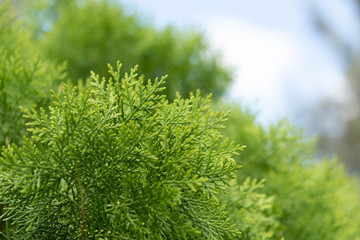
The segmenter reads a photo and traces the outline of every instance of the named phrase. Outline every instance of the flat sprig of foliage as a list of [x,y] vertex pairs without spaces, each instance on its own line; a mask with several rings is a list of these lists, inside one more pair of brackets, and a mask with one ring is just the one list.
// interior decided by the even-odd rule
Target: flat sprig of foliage
[[53,101],[47,114],[42,108],[40,111],[24,109],[25,117],[29,120],[28,131],[32,133],[32,138],[24,137],[22,148],[15,145],[4,147],[0,163],[0,196],[7,209],[2,217],[15,225],[6,232],[9,239],[13,235],[25,239],[215,239],[232,236],[237,233],[230,223],[227,213],[219,203],[217,196],[225,191],[229,179],[238,168],[231,156],[242,148],[227,140],[223,140],[219,132],[229,113],[214,113],[209,109],[210,97],[203,99],[198,93],[185,100],[179,96],[171,104],[159,93],[163,90],[164,78],[144,84],[142,77],[137,78],[136,67],[121,79],[120,74],[121,66],[118,62],[116,71],[109,65],[110,79],[106,80],[92,73],[91,88],[81,93],[76,88],[70,89],[65,85],[61,94],[53,93]]

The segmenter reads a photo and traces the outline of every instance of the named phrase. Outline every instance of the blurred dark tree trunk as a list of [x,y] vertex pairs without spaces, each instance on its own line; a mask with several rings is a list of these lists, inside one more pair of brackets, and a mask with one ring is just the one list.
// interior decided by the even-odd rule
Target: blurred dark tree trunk
[[[320,154],[337,154],[342,162],[344,162],[352,172],[360,172],[360,92],[360,43],[355,45],[350,43],[347,39],[337,32],[333,26],[318,11],[314,11],[314,23],[319,31],[327,40],[331,42],[334,47],[343,60],[344,71],[346,72],[346,83],[349,87],[347,92],[349,101],[342,103],[335,99],[325,99],[313,109],[306,113],[310,115],[308,118],[312,127],[319,135],[319,150]],[[360,22],[360,0],[352,0],[356,9],[357,18]],[[330,127],[324,128],[327,121],[333,122]],[[340,134],[334,134],[335,129],[341,129]]]

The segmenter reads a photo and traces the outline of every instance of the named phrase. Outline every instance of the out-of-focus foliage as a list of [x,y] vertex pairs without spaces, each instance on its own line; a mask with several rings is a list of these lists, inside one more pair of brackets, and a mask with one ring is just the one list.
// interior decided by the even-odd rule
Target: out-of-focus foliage
[[274,197],[269,197],[263,193],[264,181],[250,180],[250,178],[246,178],[246,180],[240,185],[235,181],[232,182],[228,195],[222,195],[221,200],[226,204],[231,220],[234,224],[242,233],[236,238],[231,239],[250,240],[254,239],[258,240],[281,239],[282,233],[278,217],[279,217],[274,208]]
[[238,163],[244,166],[237,177],[239,187],[248,176],[258,179],[266,178],[266,186],[261,190],[269,196],[273,196],[275,212],[279,214],[280,223],[284,233],[285,239],[303,240],[340,239],[359,239],[360,233],[359,223],[360,219],[359,183],[351,177],[334,161],[325,160],[314,163],[314,142],[306,139],[303,134],[284,122],[273,126],[266,130],[256,123],[254,115],[235,107],[224,134],[240,144],[246,144],[247,148],[237,159]]
[[169,99],[174,99],[177,91],[183,96],[187,96],[198,89],[205,93],[212,93],[215,97],[219,97],[223,94],[231,80],[230,70],[222,65],[220,56],[210,49],[202,34],[194,30],[179,30],[173,27],[168,27],[162,30],[155,29],[151,24],[137,15],[127,13],[123,7],[115,1],[53,1],[49,0],[38,7],[37,12],[31,19],[39,33],[35,34],[39,40],[39,46],[48,57],[55,60],[59,63],[67,62],[70,77],[74,80],[87,77],[91,69],[103,75],[108,73],[103,64],[107,62],[114,64],[119,58],[124,64],[123,70],[127,71],[134,65],[139,65],[139,69],[146,78],[160,77],[166,74],[169,76],[165,93]]
[[227,236],[230,240],[237,232],[231,225],[224,208],[219,202],[216,196],[224,192],[238,167],[231,156],[242,148],[221,137],[220,130],[229,112],[216,113],[209,109],[210,98],[201,98],[199,92],[186,100],[179,97],[172,103],[168,103],[160,93],[164,80],[149,81],[145,86],[142,78],[138,78],[135,69],[123,77],[120,76],[120,66],[119,62],[116,71],[110,67],[111,80],[100,80],[99,76],[92,75],[92,88],[81,94],[74,88],[70,91],[65,85],[61,94],[53,94],[50,113],[46,114],[44,110],[24,110],[26,118],[29,118],[28,129],[33,134],[31,138],[25,138],[22,149],[15,145],[4,148],[0,161],[0,193],[6,206],[5,217],[11,220],[16,227],[7,231],[5,235],[8,239],[58,239],[221,239]]
[[[320,155],[328,155],[336,153],[341,161],[345,163],[350,171],[356,173],[360,173],[360,78],[360,73],[359,69],[360,61],[359,43],[355,44],[351,43],[342,33],[337,32],[336,28],[322,14],[320,9],[314,9],[314,24],[323,37],[334,46],[342,61],[343,69],[347,73],[346,80],[347,86],[345,96],[340,98],[327,97],[311,108],[297,110],[299,116],[306,116],[305,120],[311,131],[319,135],[319,151]],[[344,2],[353,6],[352,13],[357,14],[357,18],[360,19],[360,2],[356,0],[353,0]],[[353,31],[354,36],[359,31]]]
[[47,106],[49,103],[49,93],[50,88],[57,88],[59,84],[65,77],[62,67],[55,67],[49,62],[43,60],[39,54],[34,49],[31,42],[30,37],[21,27],[21,25],[17,20],[9,4],[3,2],[0,6],[0,146],[11,143],[15,143],[19,144],[25,131],[24,122],[19,106],[37,108],[40,106]]

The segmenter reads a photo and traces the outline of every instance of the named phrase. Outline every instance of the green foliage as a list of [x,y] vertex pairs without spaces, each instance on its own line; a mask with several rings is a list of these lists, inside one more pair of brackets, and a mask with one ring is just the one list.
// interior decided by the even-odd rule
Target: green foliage
[[358,225],[360,217],[359,184],[355,179],[349,176],[336,162],[327,160],[314,161],[314,142],[305,137],[298,131],[284,122],[271,126],[266,130],[256,123],[254,115],[235,108],[229,122],[229,126],[225,130],[225,135],[230,137],[238,143],[247,145],[246,151],[236,158],[238,163],[244,166],[238,177],[238,182],[240,186],[247,176],[259,179],[266,178],[266,186],[261,190],[266,194],[274,197],[274,203],[275,211],[280,213],[279,219],[282,226],[286,239],[306,240],[311,239],[317,240],[324,239],[359,239],[360,231]]
[[242,233],[235,239],[248,240],[255,239],[259,240],[274,239],[280,239],[281,237],[280,224],[277,218],[278,217],[274,210],[274,197],[268,197],[260,191],[264,186],[264,180],[260,181],[254,180],[251,181],[248,177],[240,187],[234,180],[228,195],[222,195],[222,201],[226,203],[227,209],[231,218],[231,220],[234,224]]
[[312,239],[316,240],[325,239],[359,239],[360,233],[359,224],[360,218],[359,183],[347,175],[342,168],[337,165],[335,161],[327,161],[325,160],[307,168],[303,168],[299,165],[293,170],[283,175],[284,180],[274,178],[274,185],[284,184],[283,182],[286,177],[288,183],[282,188],[283,192],[278,198],[279,204],[284,210],[283,222],[287,227],[287,239]]
[[[0,203],[6,210],[1,217],[7,224],[3,237],[7,239],[277,239],[315,240],[330,239],[338,240],[359,239],[360,231],[358,225],[360,218],[359,183],[345,172],[336,161],[314,161],[314,142],[285,122],[281,122],[266,129],[257,123],[254,114],[235,108],[223,134],[241,144],[247,145],[246,150],[235,160],[244,167],[234,176],[237,167],[231,156],[241,149],[222,139],[219,132],[229,113],[216,113],[211,110],[209,98],[203,99],[197,94],[192,96],[189,91],[201,88],[205,93],[213,91],[217,97],[222,94],[230,80],[229,72],[219,64],[218,57],[210,51],[201,34],[192,31],[181,32],[171,27],[158,31],[135,15],[127,14],[121,6],[113,1],[81,1],[37,0],[38,8],[30,9],[28,18],[33,28],[19,22],[6,3],[0,6],[0,146],[4,145],[0,159]],[[126,61],[125,70],[140,62],[144,76],[152,78],[170,73],[167,89],[163,89],[164,79],[144,83],[143,77],[138,78],[134,69],[120,79],[120,64],[108,76],[103,61],[114,62],[118,57]],[[54,67],[51,61],[62,62],[67,60],[73,80],[86,77],[91,68],[111,78],[103,81],[93,74],[90,88],[79,85],[75,88],[59,85],[66,78],[62,67]],[[159,91],[164,91],[173,102],[168,103]],[[176,90],[190,99],[184,100],[175,95]],[[50,88],[56,89],[51,99],[48,93]],[[19,105],[31,110],[19,111]],[[48,58],[39,57],[38,49]],[[238,176],[230,183],[230,177]],[[37,41],[35,46],[31,36]],[[29,128],[25,131],[25,121]],[[25,112],[26,120],[21,117]]]
[[223,206],[219,204],[217,196],[225,191],[229,179],[238,167],[231,156],[241,149],[227,140],[223,141],[219,132],[228,115],[227,113],[216,113],[209,110],[209,98],[203,99],[197,94],[184,101],[179,97],[172,103],[168,103],[163,96],[158,94],[163,88],[164,79],[149,82],[145,85],[142,78],[137,78],[135,69],[120,79],[120,63],[115,71],[110,67],[111,78],[107,81],[92,74],[91,89],[79,94],[76,88],[69,90],[65,85],[61,94],[53,93],[53,101],[48,115],[44,110],[24,110],[32,137],[24,137],[23,147],[12,145],[4,148],[0,162],[0,194],[6,207],[4,218],[12,220],[15,227],[7,231],[7,238],[28,239],[219,239],[233,236],[237,232],[232,228]]
[[81,1],[66,2],[62,4],[54,0],[48,0],[48,5],[43,6],[41,11],[34,16],[44,16],[39,24],[52,26],[39,36],[39,46],[49,59],[53,59],[59,63],[67,62],[70,77],[74,80],[83,79],[93,70],[101,75],[107,75],[107,70],[102,63],[107,62],[114,64],[119,58],[124,64],[123,69],[128,72],[131,67],[138,64],[140,66],[139,70],[145,75],[146,79],[169,75],[165,91],[165,95],[170,99],[176,99],[176,92],[188,97],[190,92],[194,92],[198,89],[205,93],[211,93],[216,97],[220,97],[230,82],[231,76],[229,69],[222,66],[219,55],[211,51],[201,34],[193,30],[178,30],[172,27],[168,27],[163,30],[157,30],[150,24],[136,15],[127,13],[122,6],[113,1]]
[[0,7],[0,98],[0,146],[10,143],[20,143],[23,135],[25,132],[24,120],[18,106],[35,108],[41,106],[47,106],[49,102],[49,89],[57,86],[65,77],[63,71],[63,67],[55,67],[50,63],[41,59],[38,53],[36,53],[31,44],[30,37],[22,30],[21,25],[16,19],[13,12],[8,4],[2,4]]

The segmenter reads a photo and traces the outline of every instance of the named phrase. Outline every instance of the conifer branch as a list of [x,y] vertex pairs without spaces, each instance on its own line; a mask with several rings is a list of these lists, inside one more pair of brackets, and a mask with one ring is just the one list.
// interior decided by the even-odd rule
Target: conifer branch
[[221,239],[236,232],[228,221],[226,211],[218,205],[217,195],[223,192],[227,182],[238,167],[230,157],[240,149],[228,141],[222,141],[219,131],[219,124],[224,121],[226,114],[216,114],[209,111],[210,98],[203,100],[199,93],[186,100],[180,98],[169,104],[160,93],[165,78],[144,84],[142,79],[137,77],[136,68],[122,78],[118,75],[121,67],[119,62],[116,71],[110,68],[112,79],[105,80],[92,73],[91,88],[83,92],[75,88],[71,89],[64,85],[61,94],[53,94],[53,102],[49,112],[23,109],[24,114],[28,121],[28,131],[32,133],[32,138],[24,137],[22,148],[9,145],[0,158],[0,176],[7,184],[0,183],[0,191],[7,210],[4,216],[15,224],[14,233],[39,239],[52,239],[62,237],[74,239],[91,239],[95,238],[122,239],[192,239],[196,238]]

